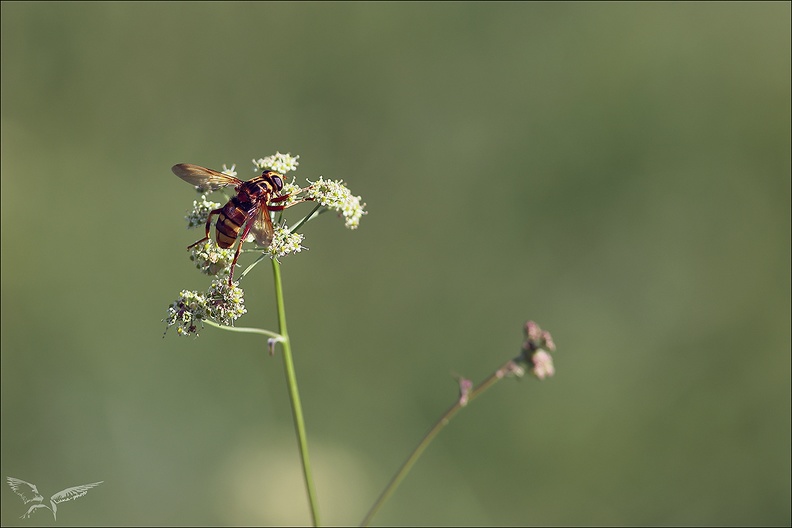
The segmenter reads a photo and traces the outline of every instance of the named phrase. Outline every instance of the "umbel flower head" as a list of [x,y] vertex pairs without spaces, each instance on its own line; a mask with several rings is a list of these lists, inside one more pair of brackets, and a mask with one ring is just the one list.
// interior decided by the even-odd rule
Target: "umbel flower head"
[[219,208],[222,204],[207,200],[207,196],[206,193],[202,193],[199,199],[194,201],[192,210],[185,216],[188,228],[201,227],[205,226],[206,222],[211,211]]
[[197,336],[203,325],[204,320],[211,320],[221,325],[232,326],[234,321],[246,313],[243,296],[244,292],[235,282],[230,286],[224,278],[213,281],[208,291],[204,293],[186,290],[182,290],[179,297],[169,307],[164,322],[166,322],[166,332],[171,327],[176,327],[177,335],[184,336],[193,334]]
[[238,283],[234,282],[230,286],[226,280],[219,279],[213,281],[206,295],[208,307],[208,314],[213,320],[219,324],[227,326],[232,326],[235,320],[244,315],[247,311],[244,305],[244,293],[242,289],[238,287]]
[[179,298],[174,301],[167,310],[166,323],[166,333],[168,328],[175,326],[177,335],[184,336],[192,334],[197,335],[199,330],[198,325],[207,317],[208,305],[205,296],[200,293],[183,289],[180,294]]
[[290,232],[286,225],[275,227],[274,236],[272,242],[266,249],[267,254],[272,258],[278,258],[290,254],[298,253],[303,249],[307,249],[300,245],[304,238],[303,234]]
[[323,179],[321,176],[318,181],[313,183],[307,190],[307,196],[311,199],[332,210],[338,211],[344,218],[346,227],[352,229],[356,229],[359,225],[360,218],[366,213],[364,210],[365,204],[361,204],[361,197],[352,195],[348,188],[344,186],[342,180],[332,181]]
[[195,264],[197,269],[206,275],[224,277],[228,275],[230,271],[230,267],[233,260],[234,252],[232,249],[226,249],[218,247],[211,239],[189,248],[190,258]]
[[296,170],[298,164],[299,155],[292,157],[289,153],[283,154],[276,152],[276,154],[265,158],[261,158],[257,160],[253,159],[254,170],[258,171],[265,170],[272,170],[284,174],[288,172]]
[[[206,229],[206,237],[188,247],[190,259],[201,272],[217,278],[206,293],[184,290],[170,306],[165,320],[168,328],[175,326],[179,335],[197,334],[203,321],[212,320],[222,325],[230,325],[245,312],[241,290],[234,278],[233,266],[242,251],[242,243],[259,241],[259,247],[244,252],[260,252],[261,256],[242,273],[241,278],[265,257],[276,259],[308,249],[303,245],[304,235],[298,229],[327,210],[337,211],[347,227],[355,230],[366,211],[360,197],[352,194],[342,181],[326,180],[322,177],[302,188],[293,181],[287,183],[282,175],[297,170],[299,156],[277,152],[273,155],[253,160],[254,171],[270,170],[280,174],[283,184],[271,175],[257,182],[261,187],[247,186],[237,177],[236,166],[223,164],[222,173],[191,164],[174,165],[174,173],[189,183],[194,183],[201,195],[186,216],[188,228]],[[314,207],[290,228],[283,220],[284,212],[304,202],[314,202]],[[209,193],[226,187],[226,203],[236,192],[237,200],[230,209],[210,199]],[[221,248],[216,244],[217,229],[212,237],[210,214],[215,225],[222,222],[226,237],[224,245],[232,238],[230,248]],[[268,237],[270,233],[268,224],[272,224],[272,240]],[[246,230],[248,236],[240,240]]]

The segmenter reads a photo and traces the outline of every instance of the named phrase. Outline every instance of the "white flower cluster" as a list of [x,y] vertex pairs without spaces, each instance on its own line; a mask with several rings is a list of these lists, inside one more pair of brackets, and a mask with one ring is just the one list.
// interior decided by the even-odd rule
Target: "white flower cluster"
[[266,250],[271,258],[278,258],[290,254],[299,252],[306,248],[301,246],[304,236],[298,233],[290,233],[286,226],[280,226],[275,228],[275,233],[272,241],[270,245]]
[[352,229],[356,229],[359,225],[360,218],[366,213],[364,210],[365,204],[361,204],[361,197],[352,195],[349,189],[344,185],[342,180],[335,181],[329,180],[324,180],[321,176],[318,181],[313,183],[306,189],[306,193],[309,198],[332,210],[338,211],[344,218],[346,227]]
[[290,171],[296,170],[298,164],[299,155],[294,157],[289,154],[282,154],[276,151],[276,154],[265,158],[261,158],[257,160],[253,159],[254,170],[258,171],[263,170],[272,170],[284,174]]
[[206,222],[211,211],[219,208],[222,204],[207,200],[206,194],[201,194],[199,200],[194,201],[192,210],[185,216],[189,228],[201,226],[205,226]]
[[234,250],[221,248],[210,239],[201,244],[190,248],[190,260],[194,262],[198,270],[207,275],[223,277],[228,275],[234,255]]
[[182,290],[177,300],[173,302],[168,309],[165,321],[167,325],[166,330],[172,326],[177,326],[176,331],[178,335],[183,336],[194,334],[198,335],[198,329],[197,324],[206,319],[208,308],[205,296],[201,293],[187,290]]
[[247,311],[244,305],[244,291],[238,287],[238,282],[234,282],[231,286],[225,279],[219,279],[213,281],[207,293],[208,309],[209,314],[213,320],[222,325],[231,326],[235,320],[244,315]]
[[198,335],[199,329],[198,324],[202,325],[202,321],[210,319],[222,325],[230,326],[237,319],[246,313],[243,296],[244,292],[237,284],[229,285],[225,279],[219,279],[212,282],[210,289],[205,293],[186,290],[181,291],[178,299],[171,304],[167,311],[166,322],[166,330],[175,325],[178,336],[186,336],[192,334]]

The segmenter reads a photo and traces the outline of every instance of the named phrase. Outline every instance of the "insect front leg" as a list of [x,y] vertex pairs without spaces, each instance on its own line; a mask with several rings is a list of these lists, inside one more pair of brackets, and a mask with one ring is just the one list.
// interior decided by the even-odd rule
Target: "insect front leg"
[[222,210],[222,208],[210,211],[208,216],[205,227],[205,237],[201,239],[187,247],[188,250],[197,245],[210,239],[210,232],[212,219],[213,215],[219,214]]
[[[301,203],[308,201],[313,201],[313,198],[303,198],[287,205],[267,205],[267,209],[270,211],[281,211],[288,208]],[[274,198],[270,201],[271,203],[276,202],[284,201],[290,197],[290,195],[285,195]]]
[[247,218],[245,222],[243,231],[237,240],[238,244],[230,269],[228,284],[232,287],[233,280],[233,276],[236,264],[242,248],[242,246],[250,231],[255,220],[255,214],[250,214]]

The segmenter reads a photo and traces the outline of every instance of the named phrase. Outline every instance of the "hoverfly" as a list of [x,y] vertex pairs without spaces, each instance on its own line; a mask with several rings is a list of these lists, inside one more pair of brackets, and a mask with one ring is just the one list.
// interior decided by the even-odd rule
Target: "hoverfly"
[[274,230],[269,211],[283,210],[286,206],[270,205],[270,202],[278,202],[287,199],[289,195],[279,195],[284,185],[283,175],[267,169],[259,176],[247,181],[241,180],[214,170],[191,164],[177,164],[172,167],[172,172],[181,179],[199,188],[214,191],[229,185],[234,185],[236,194],[221,208],[210,211],[206,224],[205,237],[186,248],[191,248],[209,239],[212,217],[218,214],[218,219],[215,225],[215,241],[220,248],[231,248],[238,239],[239,241],[231,266],[228,285],[232,284],[234,269],[244,241],[249,234],[253,235],[257,243],[266,248],[272,243]]

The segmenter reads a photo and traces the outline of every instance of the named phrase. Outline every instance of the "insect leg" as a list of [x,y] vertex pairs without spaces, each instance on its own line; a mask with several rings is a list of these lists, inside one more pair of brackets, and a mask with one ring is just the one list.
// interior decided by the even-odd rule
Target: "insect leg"
[[219,214],[223,210],[222,209],[217,209],[210,211],[206,222],[205,229],[206,227],[205,237],[201,239],[186,248],[189,249],[205,241],[210,239],[210,233],[211,223],[213,215]]
[[238,238],[238,244],[230,269],[228,285],[231,286],[233,281],[233,276],[236,264],[241,251],[242,246],[250,231],[255,220],[257,210],[255,208],[252,214],[248,215],[244,225],[244,228],[241,234]]
[[[281,211],[288,208],[301,203],[308,201],[313,201],[313,198],[303,198],[287,205],[267,205],[267,209],[270,211]],[[278,197],[270,201],[273,202],[282,201],[288,197],[288,195],[284,197]]]

